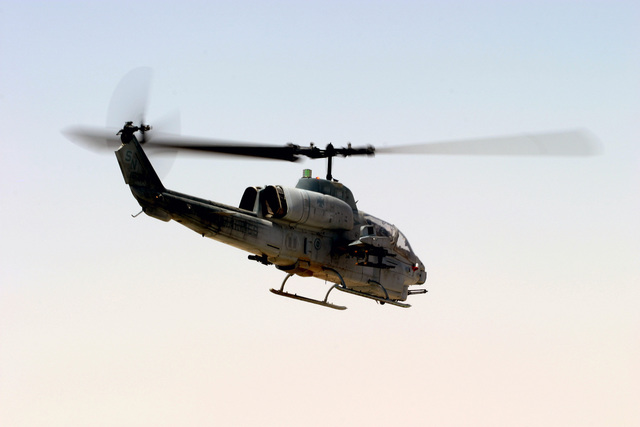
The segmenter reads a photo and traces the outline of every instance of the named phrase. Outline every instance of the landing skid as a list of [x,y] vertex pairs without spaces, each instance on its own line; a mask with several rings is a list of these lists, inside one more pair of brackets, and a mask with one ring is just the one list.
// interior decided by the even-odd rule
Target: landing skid
[[328,297],[332,290],[335,289],[358,296],[374,300],[382,304],[389,304],[404,308],[410,308],[410,304],[403,303],[389,299],[386,289],[378,282],[371,280],[368,282],[373,285],[377,285],[382,289],[385,294],[385,297],[380,297],[351,289],[347,288],[341,275],[336,270],[327,267],[323,267],[324,270],[332,272],[337,275],[341,282],[342,283],[333,285],[328,291],[323,301],[290,293],[284,291],[284,287],[287,281],[294,274],[292,273],[288,274],[283,281],[279,290],[273,289],[269,289],[272,293],[294,299],[319,305],[338,310],[344,310],[348,307],[333,304],[328,302]]
[[291,298],[306,302],[315,304],[334,309],[339,310],[344,310],[348,307],[336,305],[328,302],[326,300],[322,301],[294,294],[279,290],[272,289],[269,290],[274,294]]
[[348,307],[332,304],[327,301],[329,294],[334,288],[341,286],[335,285],[330,288],[325,297],[324,300],[318,300],[290,293],[284,291],[284,287],[286,282],[293,274],[289,273],[285,278],[279,290],[274,289],[270,289],[271,292],[277,295],[283,296],[294,299],[315,304],[334,309],[339,310],[346,310]]
[[337,290],[366,298],[374,300],[382,304],[389,304],[404,308],[408,308],[412,305],[403,303],[385,298],[372,295],[351,289],[340,287],[342,286],[337,286]]

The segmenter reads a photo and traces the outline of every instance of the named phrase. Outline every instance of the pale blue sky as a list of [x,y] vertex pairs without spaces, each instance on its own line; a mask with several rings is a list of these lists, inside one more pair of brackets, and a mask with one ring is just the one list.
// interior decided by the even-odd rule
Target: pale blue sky
[[[640,316],[637,308],[640,301],[640,81],[640,6],[632,1],[353,2],[70,2],[0,1],[1,254],[0,279],[0,424],[10,426],[292,425],[405,426],[634,426],[640,424]],[[413,297],[411,310],[402,310],[339,294],[333,298],[350,309],[342,313],[273,296],[267,291],[285,278],[281,272],[246,260],[246,254],[195,234],[182,227],[144,217],[130,218],[139,208],[122,179],[114,157],[85,151],[64,139],[59,130],[74,124],[103,125],[112,91],[125,73],[143,64],[155,69],[148,121],[180,109],[184,134],[271,143],[389,145],[456,138],[586,128],[600,139],[605,154],[595,158],[562,159],[384,156],[336,161],[334,175],[352,189],[361,209],[399,225],[428,269],[428,295]],[[169,188],[236,205],[246,185],[295,184],[303,166],[323,175],[323,162],[295,164],[179,156],[164,181]],[[302,293],[323,296],[327,286],[319,280],[297,278],[289,286]]]

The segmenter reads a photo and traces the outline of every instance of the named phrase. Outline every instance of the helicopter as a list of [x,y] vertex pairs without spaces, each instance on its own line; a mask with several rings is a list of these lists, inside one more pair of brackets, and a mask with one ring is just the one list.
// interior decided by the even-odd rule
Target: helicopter
[[[301,146],[290,143],[282,146],[239,143],[228,141],[194,139],[174,135],[149,137],[154,132],[139,114],[139,123],[127,120],[117,133],[83,127],[74,127],[62,132],[72,141],[112,147],[118,145],[115,154],[125,182],[145,214],[163,222],[175,221],[200,235],[249,252],[248,259],[268,266],[272,265],[286,274],[279,288],[269,289],[273,294],[338,310],[346,310],[346,306],[329,302],[329,295],[336,290],[372,300],[380,304],[408,308],[407,297],[426,293],[427,272],[424,264],[413,250],[406,236],[394,225],[359,209],[353,194],[347,186],[332,177],[333,157],[372,156],[379,153],[584,156],[596,153],[594,142],[584,131],[569,131],[544,134],[420,144],[390,147],[379,150],[370,145],[362,147],[334,147],[331,143],[322,149],[313,144]],[[146,146],[167,149],[251,157],[294,162],[303,157],[328,160],[326,179],[314,178],[307,168],[294,187],[279,185],[252,186],[245,189],[237,207],[170,190],[164,186],[145,151]],[[287,281],[294,275],[321,279],[331,284],[323,300],[288,292],[285,288]]]

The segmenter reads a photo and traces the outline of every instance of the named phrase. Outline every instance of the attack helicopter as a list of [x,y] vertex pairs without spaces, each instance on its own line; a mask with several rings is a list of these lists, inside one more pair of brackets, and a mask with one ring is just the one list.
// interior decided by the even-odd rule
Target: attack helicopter
[[[414,252],[407,238],[396,226],[359,209],[351,190],[332,176],[333,157],[370,156],[383,153],[579,156],[595,154],[594,140],[582,131],[573,131],[467,141],[455,141],[388,147],[377,151],[373,146],[355,147],[335,147],[329,143],[323,150],[315,145],[301,146],[291,143],[281,146],[188,138],[175,135],[160,135],[150,138],[153,132],[140,113],[138,122],[126,121],[117,133],[95,128],[74,127],[62,132],[73,141],[103,147],[116,147],[115,154],[125,182],[146,215],[165,222],[174,221],[204,236],[249,252],[248,259],[268,266],[272,265],[286,274],[279,288],[269,289],[274,294],[343,311],[346,307],[328,301],[333,289],[381,303],[406,308],[411,307],[406,301],[409,296],[428,293],[422,286],[427,280],[425,265]],[[294,162],[303,157],[328,160],[326,179],[314,178],[306,168],[294,188],[281,185],[252,186],[245,189],[238,206],[232,206],[167,189],[162,183],[143,147],[251,157]],[[318,278],[332,284],[322,300],[287,292],[284,286],[293,275]],[[136,81],[131,72],[123,81]]]

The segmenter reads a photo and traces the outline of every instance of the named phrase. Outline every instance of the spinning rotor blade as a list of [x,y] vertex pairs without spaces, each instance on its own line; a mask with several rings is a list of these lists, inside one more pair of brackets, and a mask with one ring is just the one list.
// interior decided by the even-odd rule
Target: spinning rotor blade
[[118,129],[88,127],[84,126],[75,126],[63,130],[62,133],[70,140],[78,145],[91,150],[101,152],[109,151],[114,152],[121,144],[120,137],[116,135],[118,131]]
[[533,134],[526,134],[489,138],[447,141],[390,147],[377,148],[375,153],[386,154],[425,154],[448,155],[483,155],[506,156],[589,156],[598,154],[600,150],[599,143],[594,136],[583,130],[573,130],[560,132]]
[[[182,150],[215,154],[220,154],[282,160],[294,162],[299,160],[299,147],[291,144],[283,146],[274,146],[245,143],[241,143],[233,141],[191,138],[152,130],[147,133],[146,137],[145,150],[154,153],[165,153],[172,154]],[[74,126],[61,131],[67,138],[78,145],[96,152],[115,151],[121,144],[120,137],[115,134],[119,131],[115,128],[101,128],[82,126]]]
[[[64,129],[62,133],[67,139],[80,146],[95,152],[103,153],[107,152],[111,153],[118,149],[122,143],[120,138],[117,134],[118,131],[114,128],[102,128],[83,126],[75,126]],[[175,158],[178,150],[172,147],[158,144],[154,144],[154,138],[161,138],[170,135],[175,138],[175,135],[159,132],[153,132],[146,136],[145,150],[153,160],[169,157]],[[173,158],[169,164],[161,165],[154,164],[158,170],[160,176],[166,175],[171,166]]]
[[[62,133],[71,141],[87,149],[100,152],[108,151],[113,152],[121,145],[121,140],[117,134],[126,122],[130,121],[137,125],[145,124],[145,117],[151,85],[152,69],[148,67],[140,67],[128,72],[120,81],[112,94],[107,113],[106,128],[75,126],[64,129]],[[154,122],[166,135],[178,135],[180,131],[180,115],[177,109]],[[175,157],[176,149],[164,147],[154,147],[152,144],[147,153],[153,158],[172,156]],[[146,142],[155,135],[163,135],[155,129],[152,133],[138,136],[141,143]],[[161,165],[160,169],[170,169],[170,165]]]
[[149,67],[141,67],[132,70],[121,79],[113,93],[109,104],[106,123],[106,127],[120,129],[126,121],[131,121],[137,125],[143,123],[147,109],[152,77],[152,69]]
[[283,146],[274,146],[213,139],[203,139],[163,135],[154,135],[152,142],[155,147],[163,147],[181,150],[214,154],[220,154],[282,160],[294,162],[299,159],[298,155],[299,147],[295,145],[291,144]]
[[376,148],[369,146],[362,148],[335,148],[330,144],[325,150],[314,146],[302,147],[296,145],[276,146],[245,144],[229,141],[180,138],[175,139],[158,136],[154,139],[154,143],[172,148],[203,152],[247,156],[292,161],[297,161],[301,155],[311,158],[323,158],[339,156],[386,154],[469,155],[496,156],[549,156],[570,157],[598,155],[601,150],[599,142],[592,134],[583,130],[566,131],[532,134],[526,134],[488,138],[457,140]]
[[[503,156],[586,156],[598,154],[600,150],[599,142],[588,132],[580,130],[534,134],[525,134],[490,138],[459,140],[375,148],[371,146],[357,148],[347,147],[335,147],[331,144],[322,149],[313,145],[302,147],[291,143],[279,146],[212,139],[189,138],[154,130],[142,133],[138,139],[150,152],[172,154],[180,150],[208,153],[261,158],[294,162],[305,156],[313,159],[328,158],[328,176],[330,176],[332,158],[339,156],[346,157],[355,155],[394,154],[484,155]],[[120,147],[120,138],[116,135],[125,122],[131,121],[136,125],[146,124],[144,120],[150,88],[152,70],[146,66],[131,71],[120,81],[113,94],[109,105],[106,129],[75,126],[64,130],[63,134],[72,141],[86,148],[99,151],[108,150],[112,151]],[[177,117],[177,129],[172,130],[179,132],[179,117]]]
[[289,161],[293,162],[298,161],[301,155],[314,159],[340,156],[344,157],[356,155],[374,155],[375,149],[371,146],[360,148],[353,148],[349,146],[345,148],[334,148],[331,143],[324,149],[311,145],[307,147],[303,147],[290,143],[283,146],[279,146],[210,139],[203,139],[180,137],[170,137],[159,135],[154,137],[153,142],[156,147],[162,146],[177,149],[208,153],[262,158]]
[[126,121],[131,121],[137,125],[143,123],[148,101],[151,83],[152,71],[150,67],[141,67],[132,70],[121,79],[112,95],[107,112],[106,128],[79,126],[70,127],[61,132],[73,142],[92,151],[113,151],[119,147],[121,143],[117,134]]

